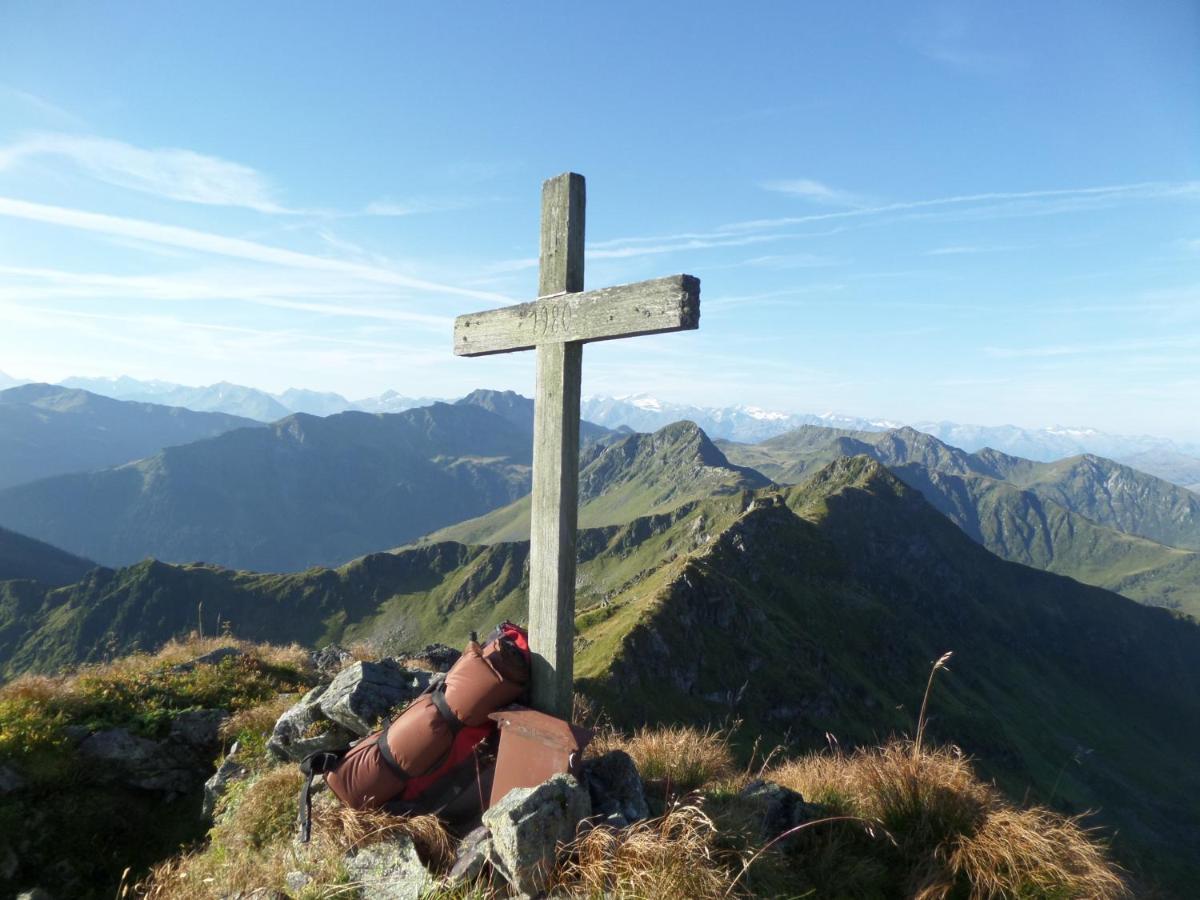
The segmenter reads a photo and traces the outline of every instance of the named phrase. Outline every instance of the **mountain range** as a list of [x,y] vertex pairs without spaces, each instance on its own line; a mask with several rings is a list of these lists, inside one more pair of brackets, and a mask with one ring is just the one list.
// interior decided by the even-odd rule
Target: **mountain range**
[[0,391],[0,488],[64,473],[100,469],[146,457],[167,446],[183,444],[240,428],[260,425],[257,421],[221,413],[202,413],[183,408],[138,402],[122,402],[81,390],[45,384],[26,384]]
[[[576,656],[578,687],[626,725],[655,721],[709,722],[736,715],[769,743],[787,736],[794,748],[823,746],[829,732],[848,748],[912,726],[931,660],[954,649],[952,671],[937,687],[929,739],[955,741],[1010,792],[1072,811],[1099,810],[1097,821],[1117,829],[1117,851],[1167,881],[1183,884],[1200,875],[1193,850],[1200,828],[1194,748],[1200,737],[1200,627],[1195,622],[1053,574],[1001,560],[987,551],[876,460],[859,454],[816,467],[797,486],[718,490],[656,513],[580,532]],[[30,582],[0,582],[0,669],[9,674],[150,647],[186,629],[227,627],[246,637],[316,646],[330,640],[365,640],[382,653],[440,640],[459,644],[468,631],[507,617],[526,619],[528,544],[520,541],[474,546],[442,541],[364,557],[339,568],[266,576],[203,564],[173,565],[148,560],[123,570],[96,569],[72,587],[49,588]],[[638,441],[618,455],[648,452]],[[596,461],[623,445],[598,450]]]
[[[1090,428],[1056,427],[1033,429],[1008,425],[994,426],[967,425],[950,422],[917,421],[907,425],[969,452],[991,449],[1037,461],[1051,461],[1087,453],[1112,458],[1185,487],[1200,491],[1200,444],[1178,442],[1151,436],[1112,435]],[[782,413],[749,406],[713,408],[666,403],[644,394],[619,398],[597,397],[582,401],[582,416],[596,423],[612,427],[626,425],[640,431],[652,431],[677,420],[695,421],[714,439],[732,440],[741,443],[756,443],[808,425],[858,431],[889,431],[906,424],[889,419],[865,419],[828,413],[823,415]]]
[[[396,414],[342,413],[320,418],[297,413],[270,425],[232,430],[217,437],[163,449],[119,467],[57,476],[0,490],[0,525],[107,565],[124,565],[149,557],[178,562],[198,560],[259,571],[291,571],[339,562],[422,538],[477,543],[527,539],[533,402],[512,392],[476,391],[455,405],[437,404]],[[866,454],[887,466],[978,542],[1005,559],[1067,575],[1147,603],[1200,615],[1200,496],[1128,467],[1091,455],[1045,464],[989,450],[968,453],[910,428],[866,432],[806,426],[760,443],[713,442],[695,423],[674,423],[650,435],[581,423],[580,523],[585,526],[620,524],[701,497],[800,482],[817,468],[843,456]],[[15,390],[88,399],[87,409],[108,403],[123,413],[145,415],[143,407],[42,385]],[[41,440],[46,447],[87,444],[51,430]],[[130,430],[124,425],[100,430],[104,434]]]
[[335,564],[373,550],[404,543],[432,530],[508,503],[528,491],[531,445],[528,433],[499,416],[472,404],[437,404],[391,415],[348,412],[324,418],[297,413],[266,426],[239,429],[181,446],[168,447],[144,459],[106,470],[57,476],[0,490],[0,524],[109,565],[127,564],[148,557],[178,561],[205,560],[236,567],[283,571]]
[[69,377],[62,382],[64,386],[78,388],[112,398],[179,406],[198,411],[220,411],[264,422],[272,422],[294,413],[327,416],[347,411],[396,412],[437,402],[434,398],[410,398],[391,390],[377,396],[352,401],[336,393],[291,388],[276,394],[245,386],[222,382],[206,386],[192,387],[157,380],[145,381],[122,376],[114,378]]
[[989,450],[968,453],[908,427],[885,432],[857,432],[808,426],[758,444],[717,443],[732,462],[757,469],[780,484],[798,483],[815,469],[842,456],[863,454],[878,460],[982,545],[1005,559],[1053,571],[1120,592],[1139,601],[1200,614],[1200,495],[1113,461],[1085,455],[1045,464]]
[[[870,419],[829,413],[818,415],[779,412],[749,405],[709,407],[669,403],[644,394],[620,397],[596,396],[582,401],[582,418],[603,426],[651,432],[675,421],[695,421],[711,438],[755,443],[806,425],[865,431],[882,431],[908,425],[970,452],[988,448],[1037,461],[1049,461],[1087,453],[1112,458],[1200,493],[1200,445],[1145,435],[1116,435],[1085,427],[1024,428],[1010,425],[986,426],[940,421],[903,422],[886,418]],[[113,378],[67,378],[61,383],[114,398],[181,406],[200,411],[221,411],[269,423],[296,411],[321,416],[352,410],[371,412],[396,412],[436,402],[437,398],[407,396],[391,390],[377,396],[351,400],[339,394],[292,388],[275,394],[249,387],[222,382],[204,387],[189,387],[159,380],[144,381],[124,376]],[[22,382],[0,373],[0,388]]]

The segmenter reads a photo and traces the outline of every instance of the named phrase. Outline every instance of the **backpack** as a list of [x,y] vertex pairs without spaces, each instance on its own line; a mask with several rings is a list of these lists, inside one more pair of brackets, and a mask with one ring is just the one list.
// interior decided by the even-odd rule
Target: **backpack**
[[433,812],[452,820],[465,820],[485,809],[495,757],[497,727],[488,714],[518,700],[526,692],[530,677],[530,654],[526,630],[505,621],[481,647],[473,635],[463,653],[441,681],[434,682],[396,717],[346,750],[312,754],[300,764],[306,778],[301,794],[301,842],[308,842],[311,829],[311,786],[314,775],[323,774],[327,785],[342,802],[355,809],[384,809],[394,813]]

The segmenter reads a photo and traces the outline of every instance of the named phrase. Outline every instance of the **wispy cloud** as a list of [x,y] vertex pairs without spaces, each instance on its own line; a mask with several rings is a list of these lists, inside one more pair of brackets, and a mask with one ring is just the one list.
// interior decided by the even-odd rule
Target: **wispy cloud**
[[83,127],[84,123],[80,117],[66,109],[41,96],[16,88],[11,85],[0,83],[0,100],[8,99],[46,119],[53,121],[55,127],[62,127],[67,126],[77,128]]
[[760,256],[745,260],[742,265],[751,267],[784,270],[788,269],[829,267],[841,264],[840,260],[809,253],[799,253],[795,254],[777,254]]
[[1185,350],[1200,347],[1200,335],[1179,335],[1116,341],[1032,346],[1024,347],[984,347],[984,353],[988,356],[1000,359],[1032,358],[1037,359],[1146,351]]
[[431,293],[470,297],[489,302],[508,303],[509,299],[503,295],[415,278],[385,267],[328,258],[284,249],[256,242],[143,220],[109,215],[0,197],[0,215],[50,224],[118,237],[145,241],[210,254],[299,269],[336,273],[374,283],[391,285]]
[[[1117,206],[1128,203],[1159,200],[1200,200],[1200,181],[1148,182],[1087,187],[969,194],[890,203],[784,217],[731,222],[708,231],[691,231],[674,234],[624,237],[588,243],[588,258],[619,258],[826,236],[849,229],[885,225],[893,222],[917,219],[993,219],[1055,215]],[[934,249],[929,255],[1007,250],[1015,248],[965,245]],[[492,271],[510,271],[537,266],[536,258],[504,262]],[[833,226],[819,231],[783,230],[822,222]]]
[[1174,198],[1200,199],[1200,181],[1181,182],[1145,182],[1116,185],[1009,192],[990,192],[959,195],[922,200],[897,202],[854,209],[776,218],[745,221],[722,226],[721,233],[733,231],[754,231],[819,221],[876,217],[888,214],[956,207],[984,207],[986,212],[994,211],[996,203],[1024,202],[1023,208],[1009,210],[1010,215],[1041,215],[1047,212],[1072,211],[1081,207],[1044,206],[1045,201],[1074,200],[1088,200],[1090,207],[1140,200]]
[[275,199],[275,190],[266,177],[249,166],[185,149],[173,148],[146,149],[119,141],[99,137],[67,134],[35,134],[0,148],[0,172],[25,161],[46,158],[65,160],[100,181],[148,194],[191,203],[246,208],[273,214],[299,212],[285,207]]
[[761,187],[766,190],[786,194],[826,205],[856,207],[867,205],[867,201],[862,196],[843,190],[834,188],[814,179],[800,178],[769,181],[762,183]]
[[1000,252],[1014,249],[1008,246],[996,245],[949,245],[925,251],[924,256],[970,255]]
[[[29,301],[106,299],[171,302],[230,300],[268,307],[310,312],[318,314],[404,323],[445,333],[452,325],[452,317],[396,308],[386,288],[349,283],[339,277],[330,278],[262,276],[242,269],[192,272],[180,275],[129,276],[0,265],[0,299]],[[347,302],[367,298],[370,302]]]
[[367,216],[390,217],[403,217],[467,209],[481,204],[496,201],[495,197],[460,198],[439,199],[419,198],[402,201],[386,199],[371,202],[364,207],[362,214]]

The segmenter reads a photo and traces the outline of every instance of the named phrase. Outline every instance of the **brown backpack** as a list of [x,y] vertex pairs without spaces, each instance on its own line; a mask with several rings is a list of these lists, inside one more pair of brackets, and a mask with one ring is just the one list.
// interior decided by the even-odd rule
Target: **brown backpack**
[[473,638],[443,681],[413,700],[397,718],[342,753],[315,754],[301,764],[307,777],[302,797],[302,840],[308,840],[310,803],[309,790],[313,774],[324,774],[328,786],[341,801],[354,808],[419,808],[418,800],[444,776],[469,767],[477,745],[493,734],[495,727],[487,715],[517,700],[525,692],[530,676],[529,650],[524,630],[505,622],[483,648]]

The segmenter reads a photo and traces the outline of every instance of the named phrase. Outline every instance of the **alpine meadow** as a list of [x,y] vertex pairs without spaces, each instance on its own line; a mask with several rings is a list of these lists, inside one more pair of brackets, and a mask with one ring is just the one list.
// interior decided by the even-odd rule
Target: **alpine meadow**
[[859,2],[833,7],[725,3],[337,6],[305,2],[133,8],[17,1],[0,13],[0,895],[26,900],[498,900],[502,898],[1043,900],[1194,897],[1200,877],[1200,132],[1200,9],[1191,3]]

